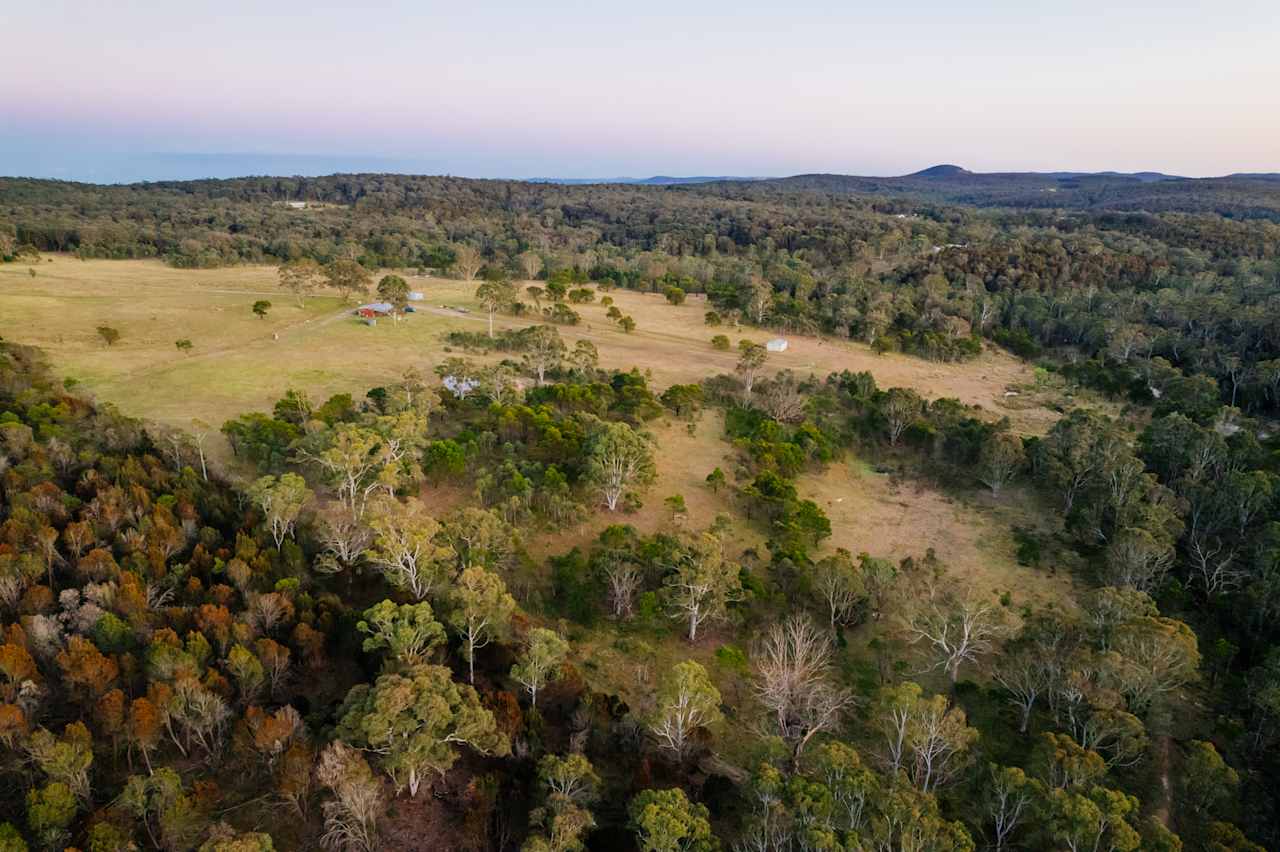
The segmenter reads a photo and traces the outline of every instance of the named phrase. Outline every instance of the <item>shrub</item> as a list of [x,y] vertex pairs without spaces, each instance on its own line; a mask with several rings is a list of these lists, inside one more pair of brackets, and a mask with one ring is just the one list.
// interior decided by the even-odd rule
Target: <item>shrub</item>
[[581,319],[580,315],[563,303],[556,303],[543,309],[543,314],[546,319],[554,323],[568,325],[577,325]]
[[1013,329],[997,328],[991,336],[994,341],[1020,357],[1030,359],[1038,357],[1041,352],[1041,347],[1028,333],[1025,329]]
[[1042,550],[1040,540],[1032,531],[1016,526],[1013,530],[1013,535],[1016,546],[1016,560],[1021,565],[1031,567],[1039,566],[1042,558]]
[[735,645],[727,644],[717,648],[715,655],[717,662],[727,670],[743,673],[747,672],[749,668],[748,658],[744,651]]

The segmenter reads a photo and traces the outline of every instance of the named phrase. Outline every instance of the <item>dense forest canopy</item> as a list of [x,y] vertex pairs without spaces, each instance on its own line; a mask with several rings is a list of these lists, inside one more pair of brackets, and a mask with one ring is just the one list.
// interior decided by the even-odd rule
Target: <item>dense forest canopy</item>
[[[1280,234],[1266,178],[1197,182],[1059,178],[1054,206],[1017,202],[1027,180],[942,172],[870,188],[827,177],[670,187],[574,186],[381,175],[98,186],[0,179],[0,255],[13,262],[45,250],[105,258],[152,257],[183,268],[271,262],[300,300],[323,284],[364,293],[378,267],[427,269],[476,281],[489,332],[454,332],[435,378],[411,369],[387,385],[319,400],[294,387],[268,411],[244,412],[220,426],[246,476],[234,483],[205,459],[207,437],[138,423],[56,381],[37,351],[0,341],[0,787],[0,849],[269,849],[682,850],[1255,850],[1280,845]],[[881,350],[961,362],[999,345],[1112,399],[1111,413],[1067,405],[1045,434],[1021,435],[991,413],[849,372],[813,377],[769,370],[766,347],[742,341],[735,373],[660,389],[639,369],[602,369],[594,347],[560,340],[578,305],[617,287],[707,298],[707,331],[744,325],[854,338]],[[899,559],[832,548],[833,521],[801,480],[849,457],[960,501],[1017,493],[1050,523],[1012,530],[1024,576],[1069,574],[1068,597],[1039,606],[981,592],[933,549]],[[722,422],[723,465],[706,471],[705,486],[726,509],[704,528],[691,525],[684,495],[654,493],[660,421],[694,432]],[[601,515],[610,524],[577,545],[537,556],[528,539]],[[494,332],[493,314],[531,312],[513,278],[551,324]],[[663,526],[640,532],[630,515],[660,500]],[[400,307],[409,286],[389,273],[377,292]]]

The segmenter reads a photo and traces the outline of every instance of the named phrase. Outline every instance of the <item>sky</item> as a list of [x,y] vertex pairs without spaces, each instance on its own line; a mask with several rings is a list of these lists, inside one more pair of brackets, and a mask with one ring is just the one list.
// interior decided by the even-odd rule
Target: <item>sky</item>
[[0,173],[108,182],[260,173],[323,174],[338,171],[400,171],[480,177],[595,177],[673,175],[903,174],[938,163],[955,163],[975,171],[1152,170],[1194,176],[1280,169],[1280,1],[1114,2],[1045,0],[865,2],[721,0],[392,2],[141,0],[46,0],[5,6],[0,64]]

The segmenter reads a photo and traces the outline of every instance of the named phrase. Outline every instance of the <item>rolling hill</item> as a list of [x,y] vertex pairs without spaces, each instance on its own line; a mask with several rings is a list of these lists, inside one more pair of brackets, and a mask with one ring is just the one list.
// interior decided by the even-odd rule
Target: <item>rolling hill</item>
[[763,189],[882,195],[935,202],[990,207],[1122,211],[1214,213],[1231,218],[1262,218],[1280,221],[1280,174],[1239,174],[1209,178],[1187,178],[1155,172],[1124,173],[1110,172],[1015,172],[977,173],[949,163],[899,177],[877,177],[814,173],[760,181],[754,185]]

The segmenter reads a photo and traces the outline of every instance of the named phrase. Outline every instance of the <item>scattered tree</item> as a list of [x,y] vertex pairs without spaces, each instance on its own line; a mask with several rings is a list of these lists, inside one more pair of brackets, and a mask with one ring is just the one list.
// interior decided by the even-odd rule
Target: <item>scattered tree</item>
[[881,410],[884,417],[891,446],[896,446],[903,433],[919,416],[924,402],[914,390],[901,388],[892,388],[886,394]]
[[360,751],[337,739],[321,753],[315,773],[319,782],[332,793],[333,799],[323,804],[324,830],[321,840],[323,847],[337,852],[374,852],[378,847],[377,823],[385,807],[381,787]]
[[719,709],[720,694],[711,681],[705,669],[698,662],[686,661],[676,665],[660,684],[656,695],[657,706],[649,724],[651,731],[662,747],[670,751],[678,758],[683,758],[688,752],[692,737],[696,731],[718,722],[722,717]]
[[391,305],[394,313],[397,318],[404,313],[408,305],[410,289],[408,283],[401,276],[390,274],[383,277],[377,285],[377,295],[380,300]]
[[860,606],[866,599],[865,590],[851,554],[847,550],[838,549],[836,553],[815,563],[813,569],[813,583],[826,605],[832,630],[849,623]]
[[494,336],[494,317],[496,313],[507,308],[517,300],[514,288],[507,280],[493,280],[482,283],[477,289],[476,298],[482,308],[488,315],[488,334],[491,340]]
[[363,651],[372,652],[385,649],[396,663],[410,667],[428,662],[436,649],[445,644],[444,628],[434,617],[431,606],[425,602],[397,605],[387,599],[364,611],[364,617],[356,626],[366,637],[363,642]]
[[279,267],[278,272],[281,287],[293,294],[299,307],[303,307],[304,296],[312,294],[318,287],[324,275],[323,269],[312,258],[303,258],[285,263]]
[[372,545],[363,553],[366,559],[380,570],[392,585],[408,592],[418,601],[425,600],[452,575],[454,556],[452,549],[440,543],[440,526],[417,498],[410,498],[403,503],[390,498],[383,501],[373,515],[370,525],[373,534]]
[[993,641],[1002,631],[1001,613],[996,605],[977,599],[973,594],[942,590],[931,583],[906,615],[905,626],[912,643],[924,642],[938,659],[933,668],[945,668],[953,684],[958,681],[960,667],[965,662],[973,662],[993,648]]
[[744,340],[740,344],[740,354],[736,369],[743,383],[743,392],[746,399],[750,399],[757,376],[766,363],[768,352],[765,346]]
[[545,685],[558,677],[558,672],[568,653],[568,643],[555,632],[545,628],[533,628],[525,641],[520,659],[511,670],[511,677],[522,685],[529,694],[531,706],[536,707],[538,694]]
[[600,492],[609,511],[616,511],[619,500],[628,490],[646,485],[656,476],[651,445],[648,439],[624,423],[599,421],[590,440],[588,460],[588,478],[596,489]]
[[704,805],[690,803],[682,789],[674,788],[664,790],[644,789],[631,800],[628,810],[641,852],[719,852],[720,846],[711,829],[708,810]]
[[547,372],[559,369],[566,353],[566,348],[557,329],[549,325],[541,325],[533,328],[527,339],[527,347],[524,353],[524,363],[536,377],[538,386],[543,386]]
[[358,262],[349,259],[342,258],[334,260],[325,266],[323,272],[327,285],[339,292],[345,301],[349,301],[352,294],[362,295],[368,292],[372,279],[370,272]]
[[716,535],[706,532],[697,536],[676,551],[664,582],[666,597],[673,618],[684,620],[688,625],[687,637],[690,642],[696,641],[699,627],[705,623],[724,618],[730,604],[741,597],[740,567],[726,559],[722,543]]
[[342,739],[378,755],[377,761],[394,783],[398,792],[406,788],[416,798],[423,778],[433,772],[442,776],[456,761],[455,745],[465,745],[482,754],[504,755],[510,750],[506,737],[497,730],[492,713],[484,708],[474,689],[454,682],[447,667],[433,665],[417,665],[399,673],[382,674],[373,685],[361,684],[350,690],[341,710],[338,731]]
[[472,282],[483,265],[483,260],[478,250],[470,244],[455,244],[452,248],[454,255],[453,266],[457,269],[463,280]]
[[[516,258],[525,276],[526,280],[534,280],[542,270],[544,265],[542,258],[536,252],[530,251],[525,251]],[[535,288],[528,288],[531,290]]]
[[981,482],[989,487],[993,495],[998,495],[1003,487],[1015,476],[1025,463],[1025,456],[1021,439],[1009,433],[1000,432],[991,436],[983,445],[979,460],[979,477]]
[[476,651],[489,643],[493,637],[503,635],[508,629],[515,604],[500,576],[474,564],[462,571],[452,591],[453,609],[449,616],[450,623],[462,638],[464,645],[463,655],[468,664],[468,680],[474,684],[475,671],[474,662]]
[[259,478],[248,489],[247,495],[263,513],[264,519],[279,551],[285,538],[292,535],[298,518],[302,510],[313,497],[313,492],[307,488],[305,480],[297,474],[285,473],[278,478],[270,475]]

